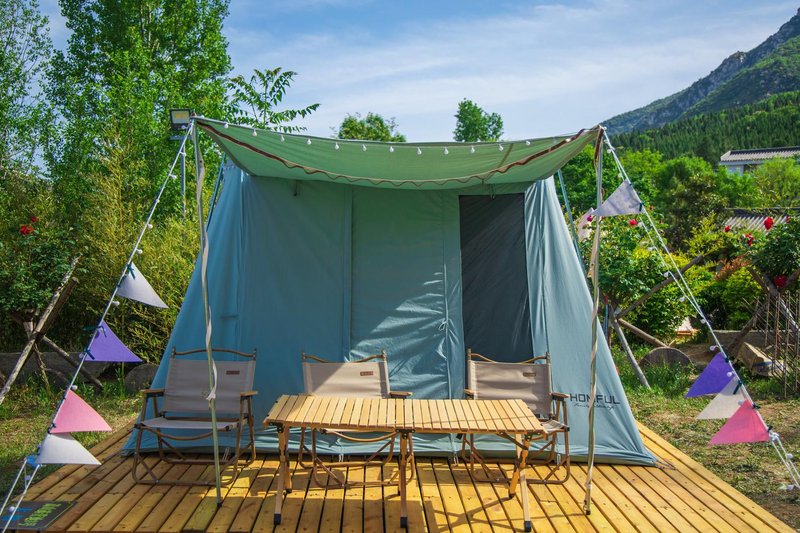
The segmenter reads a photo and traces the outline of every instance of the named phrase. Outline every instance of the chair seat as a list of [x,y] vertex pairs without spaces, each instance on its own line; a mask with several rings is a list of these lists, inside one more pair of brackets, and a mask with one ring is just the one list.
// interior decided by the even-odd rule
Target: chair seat
[[568,430],[568,426],[556,420],[552,419],[548,419],[546,420],[542,420],[541,422],[545,432],[549,434],[557,432],[563,432]]
[[[197,420],[173,419],[162,417],[157,417],[142,421],[141,425],[156,429],[176,429],[199,430],[212,430],[212,425],[211,421]],[[217,430],[222,431],[227,431],[236,428],[238,422],[222,421],[217,421]]]

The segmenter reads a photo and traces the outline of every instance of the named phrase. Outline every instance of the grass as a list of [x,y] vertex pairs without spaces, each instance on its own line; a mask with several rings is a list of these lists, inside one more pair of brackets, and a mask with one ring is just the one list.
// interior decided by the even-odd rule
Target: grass
[[[695,416],[707,405],[711,397],[689,398],[682,397],[698,374],[692,366],[657,366],[643,369],[652,389],[648,390],[640,385],[627,361],[615,354],[619,372],[635,417],[685,453],[792,527],[800,528],[800,490],[789,491],[781,489],[791,480],[770,443],[762,443],[712,446],[707,443],[724,423],[724,420],[695,420]],[[800,455],[800,399],[785,399],[778,394],[779,388],[774,382],[764,379],[750,379],[742,375],[755,402],[760,405],[763,417],[779,434],[788,451]]]
[[[15,383],[6,399],[0,406],[0,435],[3,435],[3,446],[0,446],[0,492],[4,498],[21,464],[22,458],[36,452],[36,447],[42,440],[58,403],[63,395],[63,388],[54,386],[47,387],[38,376],[31,376],[26,380]],[[129,424],[140,408],[141,401],[138,395],[130,395],[126,393],[120,379],[114,381],[106,382],[103,390],[99,392],[89,385],[79,384],[76,393],[90,404],[108,423],[115,430]],[[108,433],[93,432],[72,434],[76,439],[88,448],[99,442],[106,437]],[[57,469],[56,465],[41,468],[37,478],[41,479],[50,472]]]

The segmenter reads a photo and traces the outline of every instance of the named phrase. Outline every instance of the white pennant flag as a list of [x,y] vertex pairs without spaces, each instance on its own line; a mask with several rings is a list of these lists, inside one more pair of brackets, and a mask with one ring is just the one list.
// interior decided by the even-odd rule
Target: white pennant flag
[[99,465],[101,464],[94,456],[69,434],[48,434],[40,446],[36,460],[36,464],[76,464]]
[[743,389],[738,378],[734,377],[709,403],[703,411],[696,416],[696,419],[728,419],[737,411],[745,400]]
[[637,214],[642,212],[643,204],[633,187],[630,181],[626,179],[620,185],[602,204],[593,214],[596,216],[611,216]]
[[123,279],[117,293],[120,296],[152,306],[162,308],[168,307],[154,290],[140,271],[136,268],[135,264],[131,263],[129,270]]

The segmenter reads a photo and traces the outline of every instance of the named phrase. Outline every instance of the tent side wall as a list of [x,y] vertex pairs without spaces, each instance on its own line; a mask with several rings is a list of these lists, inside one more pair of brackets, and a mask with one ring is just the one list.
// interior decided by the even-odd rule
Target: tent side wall
[[[345,360],[387,349],[392,389],[413,391],[418,399],[462,397],[464,382],[464,336],[461,312],[461,279],[459,195],[518,192],[528,185],[432,191],[371,189],[316,181],[297,182],[275,178],[253,178],[229,163],[223,171],[224,185],[209,231],[210,256],[208,270],[214,346],[249,351],[257,347],[255,414],[258,446],[264,450],[276,450],[276,431],[260,429],[260,422],[279,395],[303,391],[300,350],[331,359]],[[589,387],[565,382],[573,376],[588,380],[589,300],[551,182],[537,182],[525,197],[525,209],[533,346],[541,350],[548,328],[557,385],[578,396]],[[606,347],[601,353],[600,390],[622,403],[612,410],[603,410],[598,418],[598,453],[613,459],[652,462],[639,437]],[[194,274],[165,353],[200,347],[203,341],[203,316],[199,278]],[[424,453],[453,453],[456,443],[449,436],[415,440],[415,450]],[[585,449],[585,413],[577,404],[571,414],[575,450]],[[169,358],[165,355],[152,386],[164,386]],[[331,452],[356,451],[334,441],[321,446]],[[143,448],[155,448],[154,438],[145,437]],[[220,441],[223,447],[233,445],[223,434]],[[559,314],[570,327],[558,326]],[[133,438],[125,447],[132,450]]]

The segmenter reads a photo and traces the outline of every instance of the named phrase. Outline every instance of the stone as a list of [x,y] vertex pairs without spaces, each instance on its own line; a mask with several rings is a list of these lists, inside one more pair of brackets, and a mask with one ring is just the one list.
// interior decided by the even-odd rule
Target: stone
[[149,388],[152,383],[159,365],[146,363],[144,364],[138,365],[128,372],[124,379],[124,385],[127,392],[132,393],[136,393],[143,389]]
[[675,348],[669,347],[657,347],[652,350],[639,361],[640,366],[645,367],[645,366],[670,365],[678,364],[681,365],[689,365],[693,364],[689,357],[681,351]]

